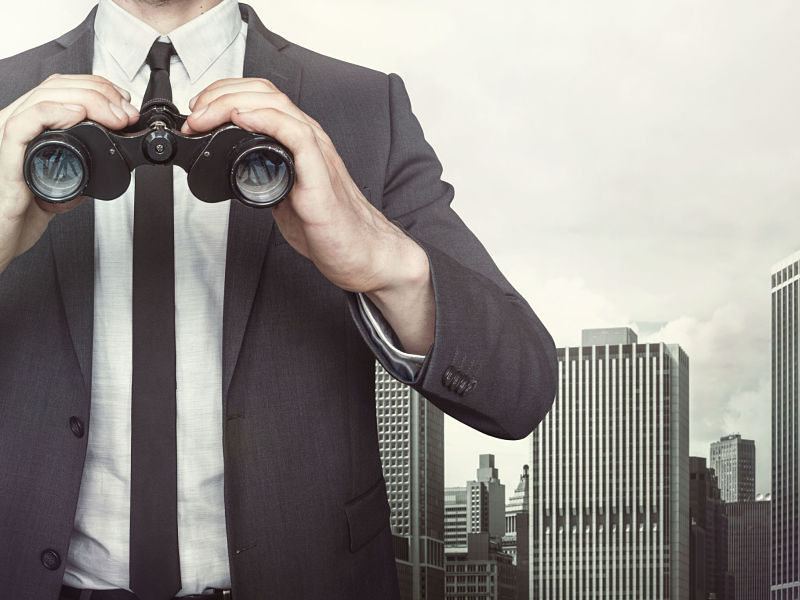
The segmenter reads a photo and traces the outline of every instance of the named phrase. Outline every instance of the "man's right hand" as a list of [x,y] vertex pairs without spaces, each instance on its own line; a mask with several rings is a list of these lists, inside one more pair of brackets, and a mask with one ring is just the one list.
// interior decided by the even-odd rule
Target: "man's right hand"
[[47,203],[33,196],[25,183],[22,173],[24,154],[28,143],[45,129],[64,129],[88,119],[115,131],[133,124],[139,119],[138,110],[130,104],[130,94],[100,76],[88,75],[57,75],[51,76],[38,86],[21,97],[0,112],[0,273],[17,256],[31,248],[42,235],[54,213],[64,212],[78,205],[82,198],[60,205]]

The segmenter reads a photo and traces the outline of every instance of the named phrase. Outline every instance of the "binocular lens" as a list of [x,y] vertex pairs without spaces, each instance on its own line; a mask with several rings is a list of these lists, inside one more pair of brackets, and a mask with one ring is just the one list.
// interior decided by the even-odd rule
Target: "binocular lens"
[[85,163],[73,149],[60,143],[43,145],[34,151],[27,161],[26,178],[37,196],[49,202],[63,202],[73,199],[86,183]]
[[233,180],[238,191],[244,199],[256,205],[268,206],[282,200],[292,183],[292,176],[284,158],[269,148],[257,147],[243,154],[236,162],[234,167]]

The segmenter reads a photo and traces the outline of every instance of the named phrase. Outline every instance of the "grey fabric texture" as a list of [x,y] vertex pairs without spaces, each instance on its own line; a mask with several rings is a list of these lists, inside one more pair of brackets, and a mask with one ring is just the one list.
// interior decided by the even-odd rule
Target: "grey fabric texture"
[[[389,524],[389,510],[379,457],[374,398],[374,361],[383,357],[361,322],[354,296],[336,288],[282,238],[269,212],[231,203],[223,321],[223,383],[226,516],[234,597],[240,600],[272,598],[381,599],[399,597]],[[249,26],[244,75],[270,79],[302,109],[317,119],[332,139],[354,179],[370,201],[413,237],[429,255],[436,300],[436,339],[413,386],[454,418],[493,436],[524,438],[548,411],[555,393],[555,350],[550,336],[528,305],[505,280],[481,245],[450,208],[454,190],[440,179],[441,167],[414,116],[401,79],[325,57],[293,44],[265,29],[249,6],[240,5]],[[93,204],[89,200],[71,212],[56,217],[41,240],[0,275],[0,589],[19,600],[57,599],[81,480],[87,437],[72,434],[69,418],[77,417],[90,429],[90,411],[93,280]],[[79,27],[57,40],[0,62],[0,106],[5,106],[53,73],[91,72],[93,12]],[[469,385],[451,385],[454,371]]]

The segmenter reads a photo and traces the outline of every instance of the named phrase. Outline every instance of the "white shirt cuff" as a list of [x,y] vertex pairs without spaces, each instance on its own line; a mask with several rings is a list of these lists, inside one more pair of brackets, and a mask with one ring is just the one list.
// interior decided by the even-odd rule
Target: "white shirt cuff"
[[399,349],[393,331],[381,313],[363,293],[357,293],[359,313],[373,341],[377,344],[386,360],[399,373],[413,382],[416,378],[425,359],[424,355],[410,354]]

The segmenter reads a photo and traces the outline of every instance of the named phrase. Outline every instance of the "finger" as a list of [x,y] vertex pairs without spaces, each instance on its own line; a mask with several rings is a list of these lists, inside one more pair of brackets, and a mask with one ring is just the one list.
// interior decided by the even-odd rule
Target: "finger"
[[275,108],[262,108],[247,112],[234,111],[231,121],[243,129],[266,134],[276,139],[288,148],[294,156],[295,161],[296,183],[297,188],[330,188],[330,175],[327,164],[320,148],[313,126]]
[[190,100],[190,108],[192,108],[194,103],[200,95],[201,95],[205,92],[217,89],[221,87],[243,83],[259,82],[273,91],[278,91],[278,88],[269,80],[261,78],[224,78],[216,81],[208,86],[194,98]]
[[[57,88],[87,87],[106,94],[111,101],[115,101],[127,113],[138,118],[138,110],[129,103],[131,96],[129,92],[123,88],[117,86],[101,76],[89,75],[54,74],[45,79],[40,85],[19,97],[0,112],[0,142],[2,138],[2,132],[6,120],[23,104],[29,101],[31,97],[44,87],[50,89]],[[128,101],[127,106],[121,99]]]
[[297,107],[291,101],[288,97],[281,93],[272,92],[268,93],[247,92],[232,94],[224,94],[209,104],[190,114],[187,120],[189,127],[196,131],[208,131],[224,123],[231,121],[233,111],[255,110],[265,108],[273,108],[281,111],[300,121],[311,124],[306,115]]
[[2,139],[2,132],[8,119],[16,110],[16,109],[32,95],[35,89],[34,88],[14,101],[1,111],[0,112],[0,143]]
[[118,104],[112,101],[104,94],[93,89],[75,88],[65,88],[51,89],[39,88],[15,110],[17,114],[35,104],[43,102],[53,102],[61,104],[71,104],[85,107],[88,119],[95,121],[113,130],[123,128],[138,121],[138,112],[120,96],[116,95],[124,105]]
[[207,88],[189,101],[189,107],[191,111],[196,111],[207,105],[221,96],[226,94],[250,92],[277,93],[278,91],[275,87],[266,80],[260,79],[234,79],[228,80],[230,83]]
[[131,98],[131,93],[124,88],[99,75],[89,75],[85,74],[77,75],[64,75],[60,73],[49,77],[42,82],[38,87],[88,87],[101,91],[109,87],[114,89],[120,95],[130,102]]
[[119,100],[121,97],[128,101],[132,100],[130,92],[123,88],[100,76],[82,75],[61,75],[59,76],[46,79],[38,88],[43,89],[84,87],[88,89],[93,89],[105,94],[111,100]]

